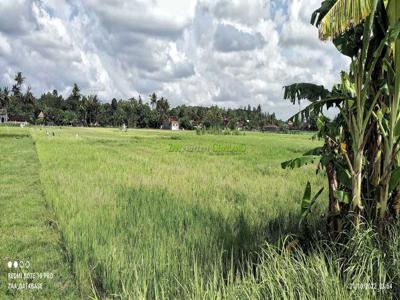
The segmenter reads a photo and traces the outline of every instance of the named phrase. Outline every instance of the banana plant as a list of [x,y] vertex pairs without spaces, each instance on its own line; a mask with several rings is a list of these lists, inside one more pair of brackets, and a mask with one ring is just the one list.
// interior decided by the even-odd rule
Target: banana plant
[[[400,0],[327,0],[322,2],[321,8],[314,12],[311,22],[319,27],[320,39],[332,39],[338,50],[345,55],[350,56],[352,61],[349,75],[342,74],[341,92],[344,97],[337,97],[320,86],[312,86],[308,84],[298,84],[285,87],[285,98],[293,102],[308,99],[312,103],[295,117],[305,118],[310,112],[321,113],[323,109],[333,105],[337,106],[345,123],[345,131],[349,136],[347,142],[340,146],[341,152],[347,163],[347,167],[351,174],[351,210],[354,216],[354,223],[358,229],[364,208],[363,204],[363,179],[369,187],[370,179],[373,186],[379,186],[377,215],[383,223],[387,209],[390,192],[389,184],[397,181],[391,179],[396,155],[398,151],[398,137],[395,132],[399,122],[399,76],[400,58],[399,43],[397,27],[400,11]],[[370,150],[371,136],[376,138],[378,148]],[[366,143],[368,151],[372,153],[369,162],[365,156]],[[370,174],[364,174],[366,169]]]
[[[364,27],[363,40],[363,44],[357,57],[353,59],[351,68],[352,70],[351,74],[353,77],[355,92],[355,104],[346,102],[341,112],[346,121],[351,138],[351,148],[352,160],[348,159],[348,162],[352,177],[352,210],[354,214],[354,223],[356,228],[359,228],[361,216],[363,211],[362,194],[362,185],[365,141],[365,137],[369,120],[371,116],[373,108],[378,98],[375,98],[368,108],[369,96],[368,90],[370,78],[364,75],[368,72],[367,60],[372,33],[375,11],[379,0],[374,0],[372,3],[371,13],[367,18]],[[347,156],[347,149],[342,153]],[[322,24],[323,24],[327,16],[323,19]]]
[[400,47],[394,46],[399,44],[400,28],[400,18],[399,21],[395,26],[390,28],[385,39],[381,42],[386,46],[386,51],[383,60],[383,66],[385,77],[386,90],[384,96],[385,101],[380,104],[379,111],[373,114],[379,125],[383,140],[384,157],[382,165],[382,177],[380,185],[380,192],[377,214],[381,227],[384,222],[387,214],[387,207],[391,192],[390,185],[392,175],[396,162],[396,156],[399,149],[400,135],[400,125],[399,121],[400,115],[400,95],[399,91],[400,87],[400,51],[395,51],[396,48],[400,50]]
[[308,216],[311,212],[312,208],[322,193],[324,189],[324,187],[322,187],[311,199],[312,191],[312,190],[310,182],[307,182],[307,183],[302,200],[301,205],[301,217],[299,225],[300,225],[306,220]]
[[[344,159],[350,172],[352,181],[351,187],[352,203],[352,210],[355,216],[354,223],[358,228],[362,210],[361,192],[363,173],[363,150],[365,146],[365,141],[364,139],[369,120],[373,109],[367,105],[369,100],[364,90],[367,87],[361,88],[361,82],[357,90],[357,84],[353,82],[358,79],[359,70],[356,70],[349,74],[342,72],[342,80],[341,84],[335,86],[331,92],[327,92],[321,88],[318,91],[315,87],[308,89],[313,85],[307,84],[298,84],[285,87],[285,98],[290,100],[293,103],[309,97],[312,103],[292,118],[306,118],[312,112],[315,114],[322,114],[324,107],[328,109],[334,105],[341,111],[341,119],[347,132],[349,137],[346,142],[336,141],[325,132],[320,133],[326,138],[325,145],[328,148],[332,148],[332,140],[336,143],[334,148]],[[325,165],[326,169],[334,171],[329,165]],[[338,203],[331,198],[329,203]],[[332,158],[332,165],[337,160]],[[330,181],[329,186],[335,186]],[[317,91],[321,93],[317,98]],[[353,68],[359,65],[354,63]],[[333,208],[339,205],[332,204]],[[324,100],[322,96],[328,96]],[[361,53],[359,59],[363,57]]]
[[[344,143],[343,120],[339,117],[332,121],[322,115],[317,120],[318,133],[316,137],[324,139],[324,145],[307,152],[303,156],[281,163],[282,168],[286,169],[298,168],[309,164],[318,162],[317,172],[323,169],[326,171],[328,181],[329,201],[328,209],[327,228],[332,238],[336,237],[339,232],[343,230],[342,213],[343,209],[349,203],[348,200],[349,189],[351,188],[351,176],[347,168],[346,162],[342,158],[340,151],[340,145]],[[311,203],[310,208],[320,194],[311,201],[311,192],[306,192],[312,188],[307,184],[302,202],[302,220],[310,213],[311,209],[304,210],[307,205]],[[310,93],[316,89],[310,85],[298,85],[305,94]],[[312,87],[312,90],[306,91],[307,87]],[[299,90],[299,97],[302,94]],[[306,216],[303,215],[306,210]]]
[[[400,42],[395,28],[400,19],[400,0],[394,0],[328,0],[323,2],[321,7],[312,15],[312,23],[318,25],[321,39],[333,39],[335,44],[341,41],[349,41],[349,33],[356,35],[356,30],[363,22],[364,32],[362,42],[363,42],[360,54],[356,60],[357,66],[354,71],[357,91],[357,111],[355,121],[351,120],[350,127],[354,139],[353,146],[355,147],[364,145],[362,134],[365,134],[362,110],[369,91],[367,89],[373,73],[367,72],[365,68],[367,61],[368,51],[374,19],[382,23],[387,22],[389,27],[385,39],[389,36],[395,37],[390,40],[389,46],[391,58],[383,60],[388,71],[388,81],[392,77],[393,87],[388,106],[388,113],[381,118],[377,117],[383,136],[384,151],[385,155],[382,166],[383,172],[381,179],[378,209],[377,213],[380,223],[383,223],[386,215],[389,196],[389,184],[393,167],[394,157],[398,147],[397,137],[395,132],[399,120],[400,92],[400,50]],[[359,190],[361,185],[359,171],[362,171],[363,148],[354,148],[353,172],[356,176],[353,182],[353,210],[360,209],[361,201]],[[351,53],[345,42],[338,48],[342,52]],[[380,94],[380,90],[374,94],[374,101],[378,101]],[[378,4],[380,5],[377,16],[376,13]],[[375,102],[370,107],[374,110]],[[367,75],[364,81],[363,72]],[[368,124],[369,119],[364,119]],[[355,50],[350,56],[354,56]],[[374,61],[378,56],[374,56]]]

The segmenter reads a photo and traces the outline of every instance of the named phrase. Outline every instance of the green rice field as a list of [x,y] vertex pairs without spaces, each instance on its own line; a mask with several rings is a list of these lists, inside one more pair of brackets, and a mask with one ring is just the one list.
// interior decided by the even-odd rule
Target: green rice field
[[[363,240],[371,239],[371,243],[354,244],[354,265],[347,275],[342,275],[339,255],[326,255],[327,248],[320,244],[313,245],[308,252],[300,250],[286,251],[288,242],[297,240],[301,200],[306,182],[310,181],[315,192],[326,183],[323,173],[315,175],[316,165],[311,165],[301,169],[283,170],[280,166],[281,162],[298,156],[322,143],[311,139],[311,134],[284,135],[271,133],[248,133],[236,136],[214,135],[198,135],[190,131],[131,130],[124,132],[118,129],[58,128],[33,127],[29,129],[0,128],[2,158],[1,203],[3,210],[13,201],[20,201],[25,189],[12,194],[4,192],[5,188],[30,189],[39,199],[29,197],[24,205],[24,218],[39,223],[36,235],[42,242],[31,242],[30,247],[45,247],[57,253],[60,270],[55,269],[56,279],[70,283],[67,289],[61,289],[52,282],[40,294],[43,298],[123,299],[344,299],[378,297],[393,298],[393,289],[356,289],[351,286],[380,278],[388,278],[383,255],[374,250],[373,237],[366,235]],[[321,201],[313,211],[310,223],[314,231],[323,230],[322,216],[325,212],[325,201]],[[50,252],[32,250],[28,254],[20,253],[20,257],[30,257],[37,268],[49,268],[44,263]],[[27,237],[14,247],[10,239],[2,237],[1,253],[5,264],[11,252],[24,247]],[[9,234],[24,225],[17,223],[7,230]],[[3,283],[0,287],[0,295],[10,295]],[[397,283],[399,271],[392,271],[392,282]],[[29,298],[31,294],[22,291],[19,295]],[[24,170],[23,174],[16,174],[12,169]],[[40,208],[43,212],[27,213]],[[6,222],[2,222],[4,228],[10,225]],[[27,177],[27,182],[18,181]]]

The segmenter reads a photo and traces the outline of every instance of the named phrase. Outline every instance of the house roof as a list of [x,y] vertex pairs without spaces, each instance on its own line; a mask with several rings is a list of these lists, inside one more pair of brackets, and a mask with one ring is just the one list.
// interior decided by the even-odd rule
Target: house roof
[[9,121],[12,122],[28,122],[29,120],[30,119],[25,116],[15,115],[11,115],[13,116],[9,116]]
[[45,116],[43,112],[44,111],[41,111],[38,116],[38,118],[44,118]]

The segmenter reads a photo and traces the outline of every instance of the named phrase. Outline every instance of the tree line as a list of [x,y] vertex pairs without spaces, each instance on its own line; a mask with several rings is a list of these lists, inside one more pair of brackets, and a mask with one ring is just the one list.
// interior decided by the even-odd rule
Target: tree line
[[[11,90],[7,87],[0,89],[0,108],[6,108],[10,117],[19,120],[23,120],[35,124],[43,123],[48,125],[67,126],[86,126],[117,127],[125,124],[131,128],[160,128],[163,122],[172,116],[176,117],[183,129],[193,129],[200,126],[226,128],[234,129],[239,126],[249,130],[261,130],[267,125],[283,126],[284,122],[277,119],[274,113],[270,114],[262,111],[261,106],[253,107],[249,106],[236,109],[227,109],[216,106],[207,107],[182,105],[171,108],[168,99],[162,97],[158,97],[156,93],[152,93],[147,100],[143,100],[141,96],[118,100],[114,98],[110,103],[100,101],[96,95],[86,95],[82,94],[78,85],[74,84],[71,94],[65,98],[56,90],[42,94],[39,99],[34,96],[30,87],[24,88],[25,79],[22,73],[18,72],[15,77]],[[38,117],[43,111],[43,118]]]

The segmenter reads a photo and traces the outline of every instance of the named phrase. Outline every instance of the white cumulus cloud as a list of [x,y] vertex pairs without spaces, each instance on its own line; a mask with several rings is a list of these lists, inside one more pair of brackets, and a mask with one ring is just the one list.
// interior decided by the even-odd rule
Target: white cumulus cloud
[[348,68],[348,60],[339,54],[331,43],[319,41],[317,29],[309,23],[310,15],[320,4],[320,0],[246,0],[151,0],[17,0],[0,2],[0,68],[4,71],[0,75],[0,85],[10,85],[14,74],[19,71],[23,72],[36,95],[49,90],[57,89],[66,96],[71,90],[72,85],[76,82],[84,93],[98,94],[101,101],[110,101],[113,97],[126,98],[140,94],[145,98],[153,91],[167,97],[173,105],[208,105],[215,104],[226,107],[235,107],[261,104],[265,111],[276,112],[279,117],[286,118],[299,109],[282,100],[282,86],[296,82],[315,82],[329,87],[339,79],[339,71]]

